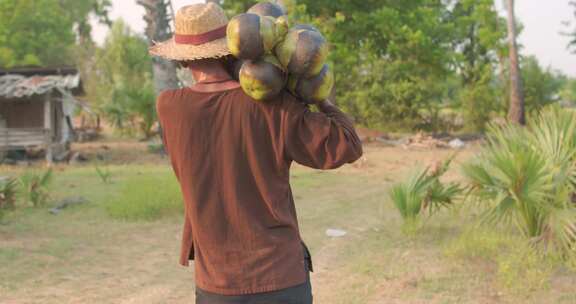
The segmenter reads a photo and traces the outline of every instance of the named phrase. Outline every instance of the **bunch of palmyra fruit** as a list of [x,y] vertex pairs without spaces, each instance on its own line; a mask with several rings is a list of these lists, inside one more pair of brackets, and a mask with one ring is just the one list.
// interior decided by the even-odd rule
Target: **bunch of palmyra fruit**
[[262,2],[249,9],[247,13],[238,15],[231,19],[227,28],[227,42],[232,55],[238,59],[235,63],[233,69],[233,74],[239,81],[245,93],[258,101],[267,101],[277,96],[285,88],[306,103],[315,103],[327,99],[334,85],[334,75],[326,62],[328,55],[328,43],[320,32],[311,25],[299,24],[291,27],[284,8],[276,4],[268,2]]

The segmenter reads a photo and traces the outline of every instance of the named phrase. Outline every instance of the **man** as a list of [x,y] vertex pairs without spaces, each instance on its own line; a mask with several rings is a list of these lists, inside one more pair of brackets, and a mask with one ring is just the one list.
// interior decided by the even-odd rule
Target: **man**
[[191,87],[163,92],[158,98],[157,107],[165,145],[181,187],[185,203],[185,219],[180,263],[187,266],[190,260],[195,260],[196,303],[257,303],[276,304],[289,303],[302,304],[313,303],[309,275],[312,267],[309,254],[300,237],[295,208],[289,182],[289,170],[293,161],[312,168],[331,169],[356,160],[362,155],[361,143],[350,120],[328,100],[317,105],[320,112],[313,112],[287,92],[270,102],[259,103],[247,96],[229,74],[222,58],[231,54],[226,46],[225,31],[228,20],[220,7],[214,3],[190,5],[179,10],[175,19],[175,36],[170,40],[151,47],[151,54],[174,60],[189,68],[197,83]]

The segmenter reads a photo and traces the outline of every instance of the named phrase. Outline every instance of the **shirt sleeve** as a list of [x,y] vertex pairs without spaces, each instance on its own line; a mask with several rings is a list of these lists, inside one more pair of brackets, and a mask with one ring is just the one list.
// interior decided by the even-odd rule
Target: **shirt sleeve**
[[285,140],[285,152],[288,157],[300,164],[317,169],[335,169],[347,163],[351,163],[362,157],[362,144],[354,128],[352,120],[335,106],[328,106],[322,107],[321,112],[313,112],[305,105],[289,97],[285,102],[286,107],[283,128],[283,132]]
[[163,91],[158,97],[156,103],[156,111],[158,119],[159,127],[159,136],[160,136],[166,153],[169,154],[168,149],[168,144],[166,139],[166,135],[163,122],[162,121],[163,114],[163,110],[165,99],[169,97],[168,95],[169,91]]

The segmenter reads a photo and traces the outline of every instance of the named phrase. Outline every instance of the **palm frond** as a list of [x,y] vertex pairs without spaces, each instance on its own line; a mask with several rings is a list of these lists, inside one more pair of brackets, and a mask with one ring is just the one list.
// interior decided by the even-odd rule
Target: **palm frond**
[[440,180],[441,176],[446,173],[453,158],[451,158],[444,162],[435,170],[431,171],[430,168],[420,168],[410,175],[405,182],[399,183],[392,186],[389,193],[390,198],[398,210],[406,225],[412,226],[418,223],[423,211],[428,211],[429,216],[444,208],[452,206],[455,199],[463,192],[463,188],[457,183],[443,184]]
[[478,156],[463,166],[463,173],[469,182],[474,196],[483,201],[486,208],[483,218],[484,222],[492,224],[504,224],[516,226],[526,237],[542,241],[547,244],[552,244],[564,252],[573,249],[576,232],[576,208],[571,201],[575,192],[576,178],[576,115],[556,108],[544,111],[532,121],[528,129],[512,125],[490,126],[487,144]]

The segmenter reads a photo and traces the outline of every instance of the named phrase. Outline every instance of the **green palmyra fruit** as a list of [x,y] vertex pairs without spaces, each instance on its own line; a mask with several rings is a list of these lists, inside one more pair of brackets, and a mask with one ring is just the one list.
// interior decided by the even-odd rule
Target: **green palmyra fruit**
[[308,103],[317,103],[327,99],[329,97],[334,85],[334,76],[332,71],[327,64],[325,64],[319,74],[311,77],[302,78],[292,75],[288,82],[288,89],[293,93]]
[[282,90],[286,84],[287,76],[286,72],[274,56],[268,55],[263,58],[264,59],[253,61],[244,61],[240,70],[240,83],[245,93],[257,101],[266,101],[278,95]]
[[231,19],[227,28],[227,43],[232,55],[240,59],[251,60],[255,60],[272,51],[275,46],[282,40],[288,30],[287,20],[285,18],[275,19],[271,17],[264,17],[254,14],[241,14]]
[[286,13],[282,6],[269,2],[262,2],[257,4],[250,8],[247,12],[248,13],[256,14],[262,16],[268,16],[276,18],[287,15],[286,14]]
[[292,74],[308,77],[320,73],[328,57],[328,44],[322,34],[316,31],[304,29],[300,25],[299,28],[293,28],[289,31],[284,40],[277,45],[275,49],[275,54],[283,66]]

